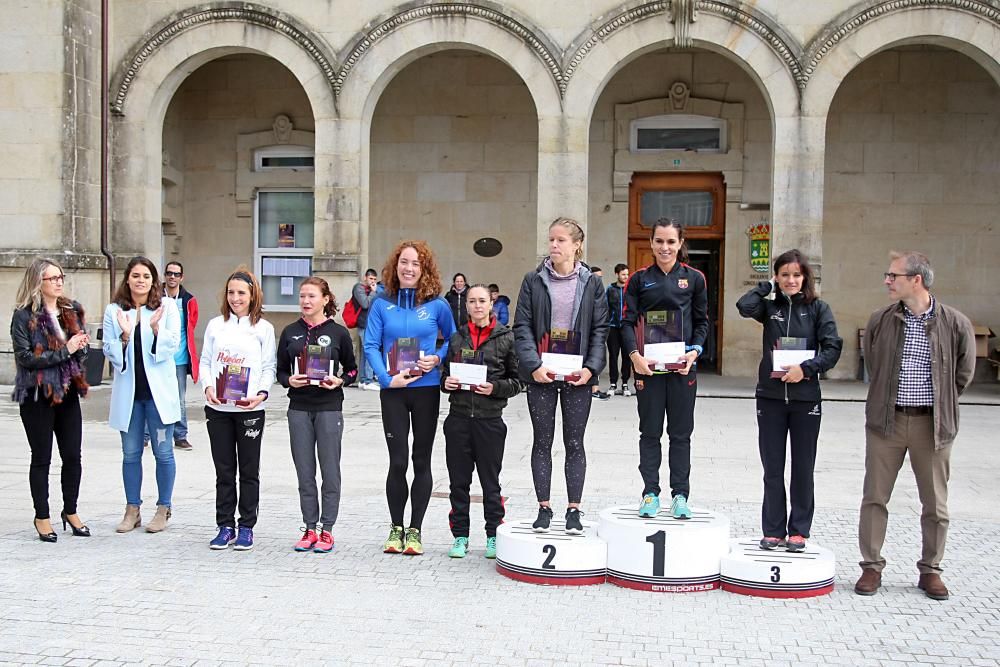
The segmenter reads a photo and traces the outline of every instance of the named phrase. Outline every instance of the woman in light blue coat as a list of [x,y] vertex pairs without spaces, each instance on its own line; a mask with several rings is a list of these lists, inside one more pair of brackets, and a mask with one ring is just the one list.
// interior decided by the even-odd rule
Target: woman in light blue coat
[[171,514],[171,500],[176,471],[172,441],[173,425],[181,419],[174,359],[180,340],[180,317],[174,300],[164,296],[155,265],[146,257],[134,257],[129,263],[111,304],[106,307],[103,322],[103,349],[112,366],[113,378],[109,423],[111,427],[121,432],[123,452],[122,472],[127,505],[124,518],[117,528],[118,533],[129,532],[141,524],[140,514],[144,433],[149,433],[156,464],[158,495],[156,515],[146,526],[147,533],[163,531]]

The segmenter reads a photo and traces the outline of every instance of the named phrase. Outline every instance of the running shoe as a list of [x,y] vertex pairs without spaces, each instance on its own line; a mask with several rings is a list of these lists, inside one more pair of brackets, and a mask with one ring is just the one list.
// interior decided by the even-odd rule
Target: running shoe
[[565,517],[565,532],[569,534],[579,535],[584,533],[581,518],[582,514],[578,508],[568,508]]
[[236,532],[232,527],[226,526],[220,526],[219,529],[218,534],[210,543],[210,549],[217,550],[223,550],[229,547],[236,539]]
[[254,545],[252,528],[241,526],[238,529],[238,535],[233,548],[240,551],[247,551],[252,549]]
[[314,529],[305,529],[301,538],[294,546],[294,550],[298,552],[304,552],[311,551],[318,541],[318,535]]
[[633,394],[632,393],[629,388],[628,385],[624,385],[623,390],[623,396],[625,397],[629,397]]
[[496,536],[489,536],[486,540],[486,547],[484,556],[488,559],[494,559],[497,557],[496,542]]
[[553,511],[551,507],[539,506],[538,515],[532,526],[533,531],[537,533],[545,533],[549,531],[550,525],[553,515]]
[[403,554],[408,555],[419,555],[423,554],[423,546],[422,546],[420,530],[416,528],[406,528],[405,534]]
[[785,545],[785,539],[774,537],[763,537],[759,543],[759,547],[764,550],[773,550]]
[[453,544],[448,553],[449,557],[454,558],[463,558],[466,556],[468,549],[468,537],[455,537]]
[[648,493],[643,496],[638,513],[639,517],[649,517],[649,518],[657,516],[660,509],[660,502],[658,494]]
[[679,494],[675,496],[674,495],[671,507],[671,512],[674,519],[691,519],[692,514],[687,504],[686,498],[683,494]]
[[331,532],[327,530],[322,530],[319,535],[318,540],[313,549],[314,553],[328,553],[332,551],[334,547],[334,539]]
[[785,546],[787,552],[800,552],[806,549],[806,539],[799,535],[793,535],[788,537]]
[[620,395],[616,385],[617,384],[613,383],[609,385],[609,387],[607,391],[610,395]]
[[392,526],[388,537],[384,544],[383,549],[384,553],[398,554],[403,552],[403,526]]
[[622,396],[627,395],[627,386],[623,385],[622,387],[618,388],[613,384],[610,390],[613,391],[614,395],[618,396]]

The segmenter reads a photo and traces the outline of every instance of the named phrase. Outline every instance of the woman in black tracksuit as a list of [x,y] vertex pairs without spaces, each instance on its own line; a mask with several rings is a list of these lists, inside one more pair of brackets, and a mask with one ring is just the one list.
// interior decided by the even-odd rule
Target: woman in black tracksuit
[[[640,434],[639,447],[639,470],[645,486],[638,516],[655,517],[660,509],[659,469],[662,460],[661,439],[666,415],[669,444],[668,461],[672,499],[671,514],[675,519],[689,519],[692,514],[686,502],[690,495],[690,441],[694,426],[694,411],[697,387],[695,361],[702,352],[708,329],[707,304],[707,284],[703,274],[685,263],[687,257],[683,224],[671,218],[660,218],[652,224],[650,241],[655,262],[631,275],[626,290],[626,309],[622,329],[622,337],[635,371]],[[643,323],[647,314],[655,311],[677,311],[681,313],[686,353],[682,359],[686,366],[676,371],[653,371],[642,354],[644,342]]]
[[[764,472],[764,494],[762,508],[763,549],[773,549],[785,544],[788,551],[802,551],[810,532],[814,509],[813,476],[821,418],[821,398],[819,375],[832,369],[840,358],[842,344],[830,306],[816,297],[811,267],[798,250],[788,250],[774,261],[775,280],[761,282],[738,301],[737,308],[743,317],[755,319],[763,324],[763,352],[756,391],[759,449]],[[815,358],[785,368],[785,374],[779,378],[772,377],[772,351],[779,347],[782,338],[805,338],[805,350],[815,350]],[[791,447],[790,515],[786,513],[786,497],[784,483],[786,440],[790,436]],[[767,299],[773,291],[776,298]]]
[[[524,387],[518,376],[518,367],[512,331],[500,322],[493,313],[489,289],[483,285],[474,285],[466,290],[468,321],[452,335],[449,345],[449,353],[443,363],[441,390],[449,394],[450,411],[443,428],[446,440],[446,460],[449,473],[451,510],[449,520],[454,540],[449,556],[459,559],[467,554],[470,526],[469,505],[473,469],[477,471],[483,493],[483,506],[486,523],[486,558],[496,558],[496,531],[504,516],[499,479],[507,430],[501,415],[508,399],[518,394]],[[451,376],[451,362],[461,362],[463,349],[481,352],[487,371],[486,383],[463,390],[457,378]]]
[[[550,225],[548,235],[549,257],[524,277],[516,309],[514,329],[520,376],[528,385],[528,406],[534,434],[531,458],[533,480],[539,507],[537,518],[532,527],[537,532],[548,532],[553,512],[549,503],[552,468],[551,451],[554,435],[556,403],[561,403],[563,439],[566,450],[565,470],[568,498],[565,531],[572,534],[583,533],[579,507],[582,497],[586,468],[584,437],[592,400],[590,386],[596,384],[606,362],[605,346],[607,334],[608,304],[600,279],[581,262],[584,233],[578,223],[567,218],[559,218]],[[583,367],[574,381],[554,380],[540,359],[554,328],[576,332],[580,343],[579,354],[583,356]]]

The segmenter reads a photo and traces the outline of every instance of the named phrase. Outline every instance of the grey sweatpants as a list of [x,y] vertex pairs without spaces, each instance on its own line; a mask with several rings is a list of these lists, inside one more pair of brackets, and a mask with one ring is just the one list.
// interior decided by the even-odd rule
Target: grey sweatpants
[[[302,411],[289,409],[287,413],[292,457],[296,469],[302,516],[307,528],[314,529],[318,523],[328,530],[335,524],[338,515],[341,490],[341,475],[340,466],[343,420],[342,411]],[[322,515],[316,481],[317,454],[322,477]]]

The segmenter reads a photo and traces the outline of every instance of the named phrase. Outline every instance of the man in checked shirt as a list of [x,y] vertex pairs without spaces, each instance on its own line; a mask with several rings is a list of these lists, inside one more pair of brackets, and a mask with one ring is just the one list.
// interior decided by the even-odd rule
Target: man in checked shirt
[[917,562],[919,575],[918,587],[934,600],[946,600],[949,593],[940,576],[948,527],[947,494],[951,447],[958,430],[958,397],[971,383],[975,361],[975,345],[972,324],[962,313],[936,300],[929,290],[935,275],[925,254],[912,252],[892,253],[890,268],[883,278],[893,304],[873,313],[864,333],[864,356],[871,378],[866,405],[866,470],[859,525],[862,575],[854,587],[858,595],[874,595],[881,584],[881,574],[886,562],[881,553],[888,521],[887,507],[896,478],[908,451],[921,502],[922,557]]

